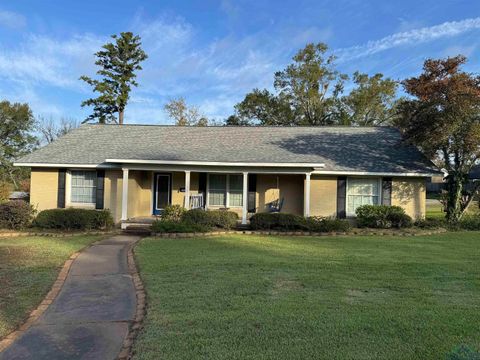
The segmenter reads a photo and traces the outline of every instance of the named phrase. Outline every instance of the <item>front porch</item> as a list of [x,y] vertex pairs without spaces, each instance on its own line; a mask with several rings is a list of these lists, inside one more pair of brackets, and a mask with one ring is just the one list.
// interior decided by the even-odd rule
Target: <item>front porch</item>
[[250,215],[259,212],[286,212],[308,216],[310,208],[309,202],[310,192],[310,174],[292,173],[274,173],[226,171],[168,171],[161,169],[139,169],[125,168],[116,176],[116,180],[106,186],[108,191],[116,192],[117,204],[115,218],[122,223],[152,222],[160,216],[164,207],[168,205],[180,205],[188,209],[200,208],[207,210],[227,210],[237,212],[242,224],[246,224]]

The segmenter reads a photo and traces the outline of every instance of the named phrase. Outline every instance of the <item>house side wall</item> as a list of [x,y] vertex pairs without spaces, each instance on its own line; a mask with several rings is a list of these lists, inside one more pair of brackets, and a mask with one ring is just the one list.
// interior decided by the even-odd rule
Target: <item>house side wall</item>
[[30,204],[35,207],[39,211],[50,209],[57,208],[58,180],[58,169],[40,169],[32,168],[31,172],[30,189]]
[[310,201],[310,216],[336,217],[337,213],[337,177],[329,176],[312,175],[311,178]]
[[256,188],[257,192],[256,196],[257,212],[264,212],[268,211],[268,205],[273,202],[283,198],[283,203],[282,212],[303,215],[303,175],[283,175],[257,174],[257,184]]
[[425,217],[426,205],[426,182],[425,178],[392,178],[392,205],[400,206],[405,209],[406,213],[414,219],[420,219]]

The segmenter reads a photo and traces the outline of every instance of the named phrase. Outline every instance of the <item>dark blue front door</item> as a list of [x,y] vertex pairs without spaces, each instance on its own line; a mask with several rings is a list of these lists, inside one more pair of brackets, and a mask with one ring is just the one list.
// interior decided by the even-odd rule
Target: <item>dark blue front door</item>
[[165,207],[171,203],[171,174],[166,174],[156,173],[154,176],[154,188],[153,211],[153,215],[160,215]]

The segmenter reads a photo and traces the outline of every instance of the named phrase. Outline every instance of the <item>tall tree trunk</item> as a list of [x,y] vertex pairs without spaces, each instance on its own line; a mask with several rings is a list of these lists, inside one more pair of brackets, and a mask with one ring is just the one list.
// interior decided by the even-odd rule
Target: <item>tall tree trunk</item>
[[119,110],[119,117],[118,121],[119,125],[122,125],[124,121],[124,110]]
[[455,222],[459,221],[462,215],[461,203],[461,199],[463,187],[462,177],[457,174],[451,174],[447,176],[447,188],[448,192],[447,199],[447,213],[446,217],[449,222]]

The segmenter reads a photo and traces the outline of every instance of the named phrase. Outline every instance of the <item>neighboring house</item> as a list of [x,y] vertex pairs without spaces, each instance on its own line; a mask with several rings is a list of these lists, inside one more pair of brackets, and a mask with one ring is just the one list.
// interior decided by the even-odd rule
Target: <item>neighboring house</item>
[[13,191],[15,192],[11,192],[9,196],[9,200],[21,200],[28,201],[29,199],[29,194],[28,192],[18,191]]
[[358,206],[365,204],[401,205],[413,218],[422,218],[425,214],[425,185],[428,178],[440,173],[415,147],[403,144],[400,133],[395,129],[387,127],[192,127],[129,125],[84,125],[50,144],[18,160],[17,166],[32,167],[30,201],[39,210],[54,208],[74,207],[110,209],[117,222],[135,218],[161,214],[162,209],[169,204],[179,204],[187,208],[228,209],[238,212],[243,224],[252,212],[278,211],[308,216],[353,217]]

